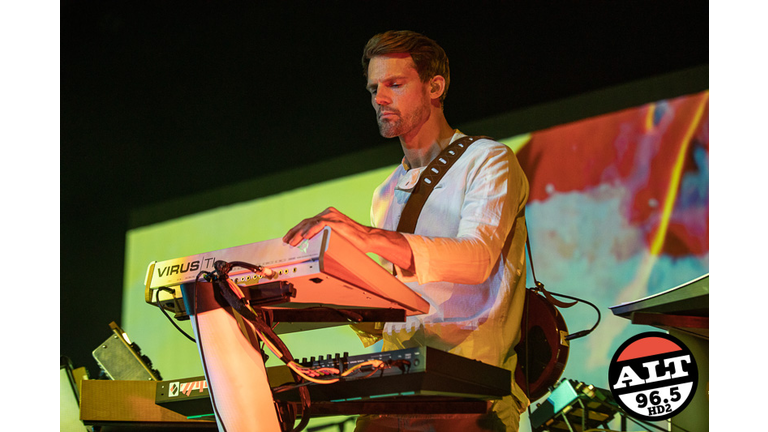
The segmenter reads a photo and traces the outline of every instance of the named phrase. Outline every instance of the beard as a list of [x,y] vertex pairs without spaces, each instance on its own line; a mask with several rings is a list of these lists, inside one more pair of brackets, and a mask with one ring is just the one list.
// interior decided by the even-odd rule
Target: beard
[[397,115],[394,117],[383,118],[379,115],[376,117],[381,136],[385,138],[392,138],[404,135],[421,125],[429,116],[429,105],[420,105],[413,111],[404,115],[402,112],[394,110],[382,110],[385,112],[392,112]]

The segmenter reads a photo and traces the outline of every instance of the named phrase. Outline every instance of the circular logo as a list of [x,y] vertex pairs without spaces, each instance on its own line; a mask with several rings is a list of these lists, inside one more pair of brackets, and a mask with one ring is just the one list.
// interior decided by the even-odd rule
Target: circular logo
[[639,419],[649,421],[666,420],[681,412],[693,398],[698,382],[698,370],[694,357],[688,348],[678,339],[665,333],[657,332],[646,332],[632,337],[622,344],[612,358],[609,368],[609,385],[616,402],[630,415]]

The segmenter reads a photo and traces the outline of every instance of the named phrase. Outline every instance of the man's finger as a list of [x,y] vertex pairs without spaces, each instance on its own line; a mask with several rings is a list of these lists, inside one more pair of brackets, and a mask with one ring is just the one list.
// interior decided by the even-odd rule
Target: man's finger
[[312,224],[314,218],[308,218],[310,219],[305,219],[289,230],[283,238],[283,241],[288,244],[295,246],[301,240],[302,232],[305,231],[308,224]]
[[316,223],[308,227],[302,236],[305,239],[309,239],[313,237],[323,230],[327,224],[322,219]]

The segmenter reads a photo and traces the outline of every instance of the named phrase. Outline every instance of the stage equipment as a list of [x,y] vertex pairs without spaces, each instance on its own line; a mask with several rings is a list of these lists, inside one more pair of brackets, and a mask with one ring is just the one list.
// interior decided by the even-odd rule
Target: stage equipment
[[[299,402],[298,385],[308,386],[313,408],[319,402],[335,403],[340,414],[360,414],[354,410],[365,410],[364,402],[383,404],[397,400],[402,401],[423,402],[422,396],[433,396],[444,397],[443,402],[458,402],[462,399],[489,400],[502,398],[511,393],[511,371],[427,347],[421,347],[351,356],[338,353],[297,361],[306,374],[316,376],[321,380],[338,380],[330,384],[322,384],[313,382],[297,383],[288,366],[277,366],[266,368],[267,376],[275,400],[285,402]],[[190,417],[201,418],[213,414],[208,386],[204,376],[179,380],[157,382],[156,404]],[[325,404],[325,410],[333,410],[332,404]],[[341,402],[355,402],[355,404],[338,404]]]
[[[356,400],[362,398],[378,398],[394,396],[429,395],[481,399],[499,399],[511,394],[511,371],[428,347],[417,347],[399,350],[365,354],[349,357],[336,354],[309,360],[304,359],[298,363],[309,371],[339,371],[327,377],[339,377],[339,382],[325,385],[310,383],[309,389],[312,400],[333,401]],[[295,391],[290,391],[294,380],[286,381],[274,390],[276,399],[287,400],[298,400]],[[274,370],[270,384],[277,384],[279,370]]]
[[560,431],[583,432],[589,429],[602,428],[607,429],[607,425],[620,410],[609,391],[577,381],[564,378],[556,386],[545,401],[538,405],[530,417],[532,432],[541,432],[546,431],[553,432]]
[[213,409],[210,398],[209,388],[204,376],[164,381],[156,383],[155,403],[158,405],[185,416],[188,418],[204,418],[208,417],[213,421]]
[[251,305],[269,309],[321,307],[330,308],[356,308],[403,309],[408,316],[429,312],[428,303],[391,274],[341,236],[333,234],[330,228],[325,228],[321,233],[295,247],[286,244],[280,239],[268,240],[191,256],[149,263],[145,288],[145,302],[175,313],[176,319],[187,319],[190,315],[184,308],[180,286],[197,282],[201,273],[214,272],[214,262],[249,263],[252,267],[233,268],[229,275],[233,282],[245,289],[245,293]]
[[147,356],[142,354],[140,348],[135,342],[131,342],[127,335],[114,321],[109,324],[113,334],[91,353],[101,369],[108,378],[114,380],[151,380],[158,381],[162,379],[158,370],[152,368],[152,362]]
[[93,430],[114,431],[155,431],[174,432],[203,430],[218,431],[216,423],[212,418],[200,419],[189,419],[185,416],[155,403],[155,395],[157,382],[148,380],[142,381],[131,380],[127,381],[103,380],[90,379],[82,381],[80,408],[80,417],[86,426],[94,426]]
[[[298,363],[277,335],[282,332],[361,322],[404,321],[406,316],[428,313],[430,304],[341,236],[326,228],[321,233],[295,247],[284,244],[281,238],[173,260],[149,263],[144,300],[164,311],[173,311],[178,319],[190,319],[201,360],[216,422],[222,430],[243,430],[247,428],[268,432],[298,431],[305,427],[310,415],[329,411],[310,403],[313,384],[350,386],[357,395],[349,396],[342,391],[325,395],[344,404],[347,397],[362,397],[368,389],[347,377],[357,369],[339,371],[337,377],[317,376],[318,371]],[[415,377],[409,377],[403,390],[388,389],[390,395],[434,392],[494,396],[474,383],[464,383],[453,390],[442,386],[451,380],[450,375],[438,380],[427,373],[426,384],[414,387]],[[280,400],[269,385],[265,364],[267,348],[285,364],[292,379],[283,382],[286,397],[295,397],[299,402]],[[457,406],[432,400],[420,407],[412,403],[401,404],[401,409],[444,412],[445,408],[477,413],[487,412],[490,403],[475,397],[470,403]],[[441,360],[441,352],[413,362],[443,364],[440,374],[472,368],[452,365],[449,369]],[[293,329],[282,327],[285,311],[293,312],[295,320],[305,324]],[[385,363],[379,360],[370,374],[381,374],[382,383],[396,379],[379,370]],[[404,370],[415,366],[400,358],[391,363]],[[501,385],[511,385],[511,375],[508,371]],[[302,421],[295,429],[292,425],[299,415]],[[386,412],[378,404],[373,412]],[[451,372],[457,377],[463,372]]]
[[691,281],[668,290],[645,298],[610,307],[614,315],[628,319],[634,324],[648,325],[657,327],[674,333],[685,334],[704,340],[708,340],[709,336],[708,326],[709,322],[709,275],[707,274]]

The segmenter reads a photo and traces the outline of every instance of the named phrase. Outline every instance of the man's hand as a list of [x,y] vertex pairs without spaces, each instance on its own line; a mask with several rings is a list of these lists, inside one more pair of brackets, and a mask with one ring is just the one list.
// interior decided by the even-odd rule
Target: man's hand
[[364,226],[356,222],[333,207],[330,207],[313,217],[305,219],[290,230],[283,238],[284,242],[293,246],[297,246],[302,240],[311,238],[321,231],[327,226],[331,227],[333,231],[341,235],[351,242],[361,250],[368,252],[365,247],[367,238],[372,228]]
[[409,271],[413,271],[413,255],[409,244],[402,234],[392,231],[387,231],[362,225],[332,207],[330,207],[313,217],[305,219],[294,227],[283,237],[283,241],[292,246],[296,246],[305,239],[310,239],[326,227],[330,227],[336,233],[344,237],[360,250],[365,253],[374,253],[402,268]]

